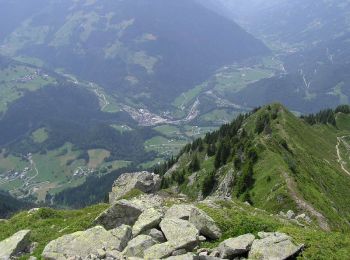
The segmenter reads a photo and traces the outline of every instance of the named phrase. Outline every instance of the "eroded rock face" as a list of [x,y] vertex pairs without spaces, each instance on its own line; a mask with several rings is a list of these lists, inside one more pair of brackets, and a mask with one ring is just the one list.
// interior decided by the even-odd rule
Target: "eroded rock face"
[[213,219],[210,217],[203,211],[197,208],[193,208],[190,214],[189,221],[198,229],[201,234],[208,238],[212,239],[216,239],[220,238],[222,234],[220,230]]
[[252,244],[255,239],[255,236],[251,234],[244,234],[246,235],[239,236],[235,238],[231,238],[224,241],[219,245],[218,249],[220,253],[220,257],[224,259],[230,259],[243,254],[247,253],[250,249]]
[[26,251],[30,245],[29,237],[30,235],[30,230],[23,230],[16,233],[10,237],[0,242],[0,259],[9,259],[12,257],[16,256],[24,251]]
[[99,251],[104,248],[108,250],[117,250],[121,248],[121,241],[125,242],[125,237],[119,237],[112,234],[124,233],[121,231],[115,231],[117,232],[110,231],[106,231],[102,226],[97,226],[88,230],[76,232],[72,234],[66,235],[59,238],[50,242],[45,248],[42,255],[44,259],[57,260],[64,260],[71,257],[72,258],[78,256],[82,258],[86,258],[92,254],[97,256],[100,252]]
[[110,203],[114,203],[125,195],[133,189],[137,189],[145,193],[153,193],[159,190],[161,184],[161,180],[160,176],[153,173],[146,172],[145,170],[141,172],[129,173],[125,173],[120,176],[113,184],[112,191],[109,195],[109,199]]
[[252,245],[249,254],[249,258],[253,259],[262,260],[268,260],[272,259],[281,260],[287,259],[297,254],[303,249],[303,245],[296,245],[292,242],[290,237],[286,234],[275,232],[277,233],[268,233],[262,232],[258,234],[261,239],[255,240]]
[[95,219],[94,224],[101,225],[107,229],[112,229],[120,226],[124,224],[127,225],[134,225],[134,224],[143,211],[143,209],[134,203],[126,200],[120,200],[113,204],[112,206],[102,213]]

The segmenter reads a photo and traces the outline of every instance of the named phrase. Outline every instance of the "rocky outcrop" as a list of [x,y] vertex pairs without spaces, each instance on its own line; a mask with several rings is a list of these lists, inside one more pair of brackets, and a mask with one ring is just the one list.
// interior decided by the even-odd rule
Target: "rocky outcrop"
[[166,211],[165,216],[167,218],[173,218],[178,219],[189,220],[191,210],[195,208],[193,205],[187,204],[176,204],[171,207]]
[[21,255],[22,253],[26,253],[29,249],[30,245],[29,235],[30,237],[30,230],[23,230],[16,233],[10,237],[0,242],[0,259],[9,259],[13,257]]
[[129,241],[129,242],[123,253],[126,257],[138,257],[143,258],[144,256],[144,251],[152,246],[156,244],[156,242],[152,237],[145,235],[140,235]]
[[94,224],[97,225],[101,225],[107,229],[112,229],[120,226],[124,224],[127,225],[134,225],[134,224],[143,211],[143,208],[130,201],[124,200],[120,200],[112,205],[112,206],[102,213],[95,219]]
[[231,238],[224,241],[219,245],[218,250],[220,254],[220,257],[224,259],[231,259],[238,256],[242,255],[246,253],[250,250],[252,244],[255,239],[255,236],[251,234],[247,234],[235,238]]
[[199,232],[197,228],[192,224],[188,221],[180,219],[175,219],[165,218],[160,222],[160,227],[166,238],[170,242],[175,245],[176,249],[185,248],[190,250],[197,246],[199,242]]
[[249,258],[253,259],[262,260],[276,259],[281,260],[287,259],[298,254],[303,248],[303,245],[296,245],[292,242],[291,237],[285,234],[276,232],[277,233],[269,233],[261,232],[257,235],[262,239],[255,240],[252,245],[249,254]]
[[161,179],[158,175],[144,171],[140,172],[132,173],[125,173],[120,176],[113,184],[112,191],[109,195],[109,200],[111,204],[115,202],[134,189],[140,190],[145,193],[153,193],[159,190],[161,183]]
[[197,208],[193,208],[190,214],[189,221],[199,230],[202,235],[211,239],[217,239],[221,237],[221,232],[219,228],[217,226],[214,220],[210,217],[203,211]]
[[65,259],[78,256],[82,258],[87,258],[90,254],[97,255],[101,255],[101,251],[108,250],[116,250],[118,251],[123,249],[123,246],[130,237],[131,229],[124,226],[116,230],[106,231],[102,226],[97,226],[85,231],[81,231],[71,234],[63,236],[55,240],[50,242],[45,248],[42,255],[44,259],[56,260]]
[[145,231],[150,229],[155,228],[159,225],[164,214],[159,210],[153,209],[155,208],[149,208],[151,209],[146,209],[139,217],[134,225],[132,230],[133,236],[136,236]]
[[155,228],[148,230],[143,234],[151,236],[156,242],[161,243],[166,242],[166,239],[163,233],[159,230]]

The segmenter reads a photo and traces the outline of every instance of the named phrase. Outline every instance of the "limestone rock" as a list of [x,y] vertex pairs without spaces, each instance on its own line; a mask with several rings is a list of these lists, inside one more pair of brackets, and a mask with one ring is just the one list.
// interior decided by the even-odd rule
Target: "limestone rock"
[[137,189],[145,193],[153,193],[159,190],[161,183],[161,179],[159,175],[151,173],[144,171],[141,172],[131,173],[126,173],[121,175],[113,184],[112,191],[109,195],[109,199],[110,203],[114,203],[121,198],[126,194],[132,190]]
[[98,250],[104,248],[108,250],[113,250],[120,245],[120,239],[112,234],[112,232],[106,231],[102,226],[96,226],[96,227],[89,229],[85,231],[81,231],[66,235],[59,238],[50,242],[45,248],[42,255],[44,259],[57,260],[64,260],[68,258],[78,256],[82,258],[86,258],[90,255],[98,256]]
[[167,240],[180,247],[175,249],[186,248],[194,248],[198,244],[199,240],[199,233],[196,227],[188,221],[180,219],[175,219],[165,218],[161,221],[160,226]]
[[97,225],[101,225],[107,229],[111,229],[115,228],[124,224],[127,225],[133,225],[144,210],[141,207],[129,201],[125,200],[120,200],[112,205],[112,206],[102,213],[95,219],[94,224]]
[[301,245],[296,245],[292,242],[290,237],[288,235],[281,233],[268,233],[262,232],[258,234],[261,238],[254,241],[251,247],[249,254],[249,258],[253,259],[262,260],[268,260],[272,259],[279,260],[287,259],[298,254],[302,250],[303,246]]
[[149,208],[151,209],[147,209],[142,213],[141,214],[136,222],[133,227],[132,232],[134,237],[147,230],[150,229],[158,227],[159,223],[160,223],[163,216],[163,213],[153,208]]
[[118,239],[119,242],[116,244],[115,245],[116,250],[121,251],[123,251],[125,247],[126,247],[128,243],[132,238],[132,231],[131,227],[126,225],[123,225],[119,227],[110,231],[111,234]]
[[188,204],[176,204],[178,205],[174,205],[167,210],[165,214],[165,217],[168,218],[174,218],[188,220],[192,209],[196,207],[193,206]]
[[230,259],[234,257],[239,256],[248,252],[252,244],[255,239],[255,236],[251,234],[244,234],[246,235],[239,236],[235,238],[231,238],[224,241],[219,245],[218,249],[220,253],[220,257],[226,259]]
[[130,241],[127,246],[123,252],[124,255],[128,257],[141,257],[141,259],[144,255],[144,251],[152,246],[156,244],[152,237],[145,235],[139,235]]
[[26,250],[30,245],[29,237],[30,235],[30,230],[23,230],[16,233],[10,237],[0,242],[0,259],[10,259],[10,257],[12,257],[16,256]]
[[143,233],[146,235],[148,235],[152,237],[156,242],[161,243],[166,242],[166,240],[164,234],[159,230],[154,228],[149,230],[148,230]]
[[189,221],[199,230],[201,234],[211,239],[216,239],[220,238],[222,234],[220,230],[217,226],[214,220],[210,217],[203,211],[197,208],[193,208],[191,211]]

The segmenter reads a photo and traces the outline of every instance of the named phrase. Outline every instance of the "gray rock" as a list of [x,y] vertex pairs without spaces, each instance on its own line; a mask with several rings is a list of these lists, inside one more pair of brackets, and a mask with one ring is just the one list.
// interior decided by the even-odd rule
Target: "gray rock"
[[128,257],[144,257],[144,251],[152,246],[156,244],[152,237],[145,235],[140,235],[129,241],[129,242],[126,248],[124,249],[123,254]]
[[192,253],[189,253],[181,255],[173,256],[167,258],[165,259],[172,260],[195,260],[199,259],[199,257]]
[[110,203],[114,203],[125,195],[133,189],[137,189],[145,193],[153,193],[159,190],[161,184],[161,180],[160,176],[153,173],[148,173],[150,172],[142,171],[144,172],[128,173],[123,174],[113,183],[112,191],[109,195],[109,199]]
[[288,210],[286,214],[286,217],[289,219],[294,219],[296,215],[295,214],[292,210]]
[[213,219],[210,217],[203,211],[197,208],[193,208],[191,211],[189,220],[200,232],[200,233],[208,238],[212,239],[216,239],[220,238],[222,234],[220,230]]
[[29,259],[30,260],[36,260],[38,259],[34,256],[30,256]]
[[126,200],[120,200],[112,205],[112,206],[102,213],[95,219],[94,224],[97,225],[101,225],[107,229],[112,229],[120,226],[124,224],[133,226],[134,224],[143,211],[144,209],[134,203]]
[[123,251],[125,247],[126,247],[128,243],[132,238],[132,232],[131,227],[126,225],[123,225],[115,229],[110,230],[110,232],[113,236],[117,238],[119,242],[116,244],[115,245],[116,250],[121,251]]
[[26,251],[30,245],[29,237],[30,235],[30,230],[23,230],[16,233],[10,237],[0,242],[0,259],[10,259],[10,258],[18,255],[24,251]]
[[141,214],[138,219],[135,223],[132,230],[132,233],[134,237],[147,230],[150,229],[158,227],[161,220],[163,216],[162,212],[153,208],[149,208],[151,209],[147,209],[142,213]]
[[189,220],[189,217],[192,209],[195,208],[193,205],[185,204],[177,204],[179,205],[174,205],[172,206],[166,211],[165,216],[167,218],[174,218],[186,220]]
[[188,252],[184,249],[177,249],[179,250],[174,250],[176,251],[172,252],[172,256],[177,256],[186,254]]
[[106,253],[106,259],[108,259],[108,258],[112,260],[112,259],[115,260],[119,260],[123,259],[123,257],[122,253],[116,250],[107,250]]
[[222,258],[212,256],[204,255],[199,255],[199,260],[221,260]]
[[120,245],[120,239],[112,234],[112,232],[106,231],[102,226],[97,226],[88,230],[76,232],[72,234],[66,235],[59,238],[50,242],[45,248],[42,254],[43,259],[58,260],[64,260],[71,257],[79,256],[83,258],[86,258],[91,255],[95,255],[97,257],[100,249],[104,248],[107,250],[116,250]]
[[172,243],[168,241],[169,242],[167,242],[160,244],[156,244],[149,248],[145,250],[144,255],[144,259],[150,259],[148,260],[155,259],[160,259],[168,257],[176,250],[177,250],[176,245]]
[[196,227],[188,221],[180,219],[175,219],[165,218],[160,222],[160,227],[166,238],[169,241],[176,245],[183,245],[177,248],[176,249],[184,248],[189,249],[193,249],[199,242],[199,233]]
[[224,241],[219,245],[218,249],[220,253],[220,257],[223,258],[230,259],[234,257],[239,256],[246,253],[250,250],[252,244],[255,239],[255,236],[251,234],[244,234],[246,235],[239,236],[235,238],[231,238]]
[[249,254],[249,259],[266,260],[284,260],[296,255],[303,249],[303,245],[296,245],[292,242],[290,237],[288,235],[281,233],[270,233],[262,232],[257,235],[262,238],[255,240],[252,245]]
[[156,242],[161,243],[166,242],[166,239],[164,235],[160,230],[154,228],[149,230],[148,230],[143,233],[143,234],[151,236]]

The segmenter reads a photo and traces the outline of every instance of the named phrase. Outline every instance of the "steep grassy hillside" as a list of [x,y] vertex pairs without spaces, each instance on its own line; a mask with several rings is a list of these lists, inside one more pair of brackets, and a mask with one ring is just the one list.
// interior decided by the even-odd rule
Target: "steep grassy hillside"
[[[178,185],[181,191],[195,197],[213,194],[226,195],[232,195],[244,201],[248,201],[255,206],[275,213],[291,209],[299,213],[306,212],[324,229],[349,230],[350,199],[347,195],[350,187],[349,167],[347,163],[349,148],[346,137],[342,139],[336,138],[350,135],[349,129],[350,115],[341,113],[336,113],[337,125],[325,124],[320,124],[309,125],[305,120],[298,118],[281,105],[276,104],[264,107],[248,115],[239,117],[229,125],[225,125],[219,130],[185,147],[176,164],[165,174],[164,187]],[[164,172],[161,166],[159,171]]]

